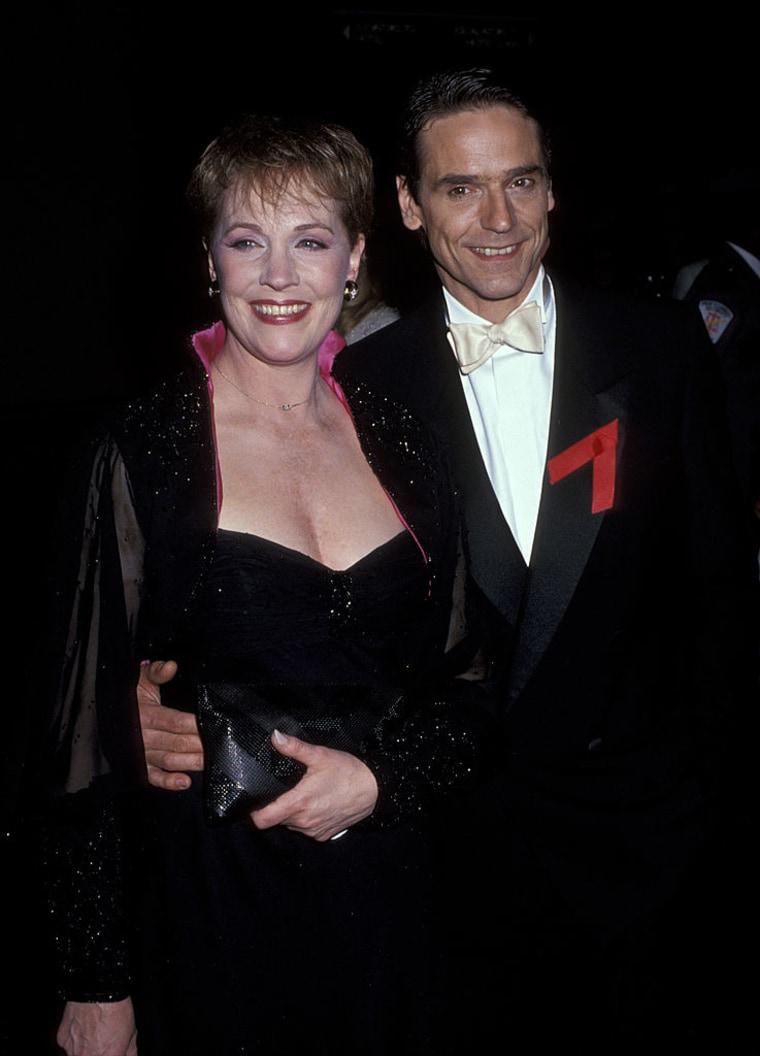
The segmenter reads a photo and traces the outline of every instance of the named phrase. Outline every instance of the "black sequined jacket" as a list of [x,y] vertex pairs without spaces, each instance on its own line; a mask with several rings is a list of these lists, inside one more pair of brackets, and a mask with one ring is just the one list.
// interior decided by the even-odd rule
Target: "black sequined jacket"
[[[49,893],[62,971],[61,993],[73,1000],[113,1000],[125,996],[130,986],[119,893],[123,869],[118,811],[114,806],[146,782],[135,689],[141,659],[178,659],[182,668],[184,620],[214,551],[219,493],[208,363],[194,356],[186,368],[151,394],[132,403],[117,423],[93,438],[69,479],[59,533],[61,555],[55,626],[59,661],[53,711],[50,766],[57,821],[47,836]],[[447,794],[470,785],[492,755],[496,741],[482,682],[452,677],[471,660],[473,650],[463,629],[467,621],[460,584],[457,500],[438,449],[421,424],[400,406],[345,375],[338,387],[329,374],[333,356],[344,342],[333,333],[322,348],[323,374],[349,408],[366,458],[425,552],[430,578],[429,617],[409,639],[409,696],[414,702],[402,724],[365,757],[381,789],[376,811],[365,824],[381,829],[421,812]],[[219,330],[207,332],[207,341],[221,343]],[[453,626],[459,643],[451,648]]]

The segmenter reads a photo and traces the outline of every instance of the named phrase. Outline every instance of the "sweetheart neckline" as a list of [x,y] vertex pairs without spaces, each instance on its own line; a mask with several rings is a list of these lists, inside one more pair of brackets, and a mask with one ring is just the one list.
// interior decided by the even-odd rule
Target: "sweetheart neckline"
[[330,574],[337,575],[349,573],[393,543],[407,536],[412,539],[407,530],[403,528],[395,534],[369,551],[350,565],[343,568],[334,568],[304,552],[264,536],[249,532],[223,528],[217,529],[217,535],[233,536],[252,539],[293,555],[309,563]]

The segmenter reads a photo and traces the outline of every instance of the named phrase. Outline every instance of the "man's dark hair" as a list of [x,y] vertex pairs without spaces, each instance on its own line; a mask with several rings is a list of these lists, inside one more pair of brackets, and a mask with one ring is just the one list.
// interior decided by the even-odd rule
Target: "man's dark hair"
[[446,71],[434,74],[420,81],[413,90],[402,110],[399,133],[397,174],[405,178],[412,196],[416,198],[421,166],[419,135],[434,119],[465,111],[482,110],[501,106],[518,112],[535,124],[540,146],[542,167],[548,180],[550,163],[550,147],[545,130],[523,100],[500,81],[495,72],[487,68]]

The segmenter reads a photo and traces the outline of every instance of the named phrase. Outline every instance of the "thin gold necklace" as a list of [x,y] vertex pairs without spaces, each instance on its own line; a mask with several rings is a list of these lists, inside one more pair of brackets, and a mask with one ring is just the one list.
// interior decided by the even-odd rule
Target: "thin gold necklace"
[[272,404],[255,397],[242,388],[222,371],[222,370],[214,361],[213,366],[226,381],[250,400],[264,406],[285,411],[289,411],[295,407],[308,403],[311,398],[311,395],[305,399],[294,403]]

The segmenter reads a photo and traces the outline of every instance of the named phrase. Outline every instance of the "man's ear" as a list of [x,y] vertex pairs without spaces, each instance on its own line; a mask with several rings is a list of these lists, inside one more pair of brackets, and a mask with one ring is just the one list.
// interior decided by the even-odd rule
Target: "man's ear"
[[397,176],[396,181],[398,201],[403,223],[406,228],[413,231],[418,230],[423,227],[423,221],[420,209],[409,188],[407,178],[403,176]]

